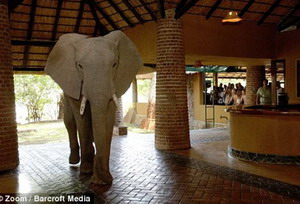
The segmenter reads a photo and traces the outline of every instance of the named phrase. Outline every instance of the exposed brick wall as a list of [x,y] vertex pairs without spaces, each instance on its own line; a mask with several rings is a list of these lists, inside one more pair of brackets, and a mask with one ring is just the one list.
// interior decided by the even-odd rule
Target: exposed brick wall
[[193,77],[194,79],[193,75],[189,74],[191,75],[187,75],[187,91],[188,103],[188,107],[189,123],[189,127],[192,129],[194,121],[194,97],[193,82],[194,84]]
[[142,122],[140,126],[141,128],[146,129],[150,131],[156,130],[155,129],[155,109],[156,85],[156,72],[154,72],[153,75],[151,82],[149,94],[148,106],[147,109],[147,118],[144,120]]
[[190,147],[188,111],[187,100],[187,83],[185,71],[185,62],[183,40],[182,20],[174,20],[174,9],[166,10],[166,17],[157,21],[157,63],[156,98],[156,109],[155,139],[155,146],[159,149],[182,149]]
[[115,126],[117,127],[121,127],[123,124],[123,110],[122,97],[119,97],[117,103],[118,101],[118,108],[116,109],[115,116]]
[[258,88],[262,86],[262,82],[265,77],[265,66],[250,66],[252,67],[247,67],[246,87],[246,105],[255,105],[256,103],[256,93],[258,89]]
[[18,159],[18,147],[16,126],[15,113],[15,107],[14,86],[13,82],[12,59],[12,53],[11,49],[9,23],[8,16],[8,12],[7,1],[0,0],[0,5],[0,68],[0,171],[6,170],[10,170],[16,168],[19,162]]

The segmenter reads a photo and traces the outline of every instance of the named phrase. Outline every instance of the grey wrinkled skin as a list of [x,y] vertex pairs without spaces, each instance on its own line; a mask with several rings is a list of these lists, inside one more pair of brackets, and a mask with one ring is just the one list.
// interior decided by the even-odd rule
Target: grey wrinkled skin
[[[81,173],[93,173],[91,181],[96,184],[103,185],[112,183],[113,178],[109,170],[109,161],[113,128],[116,108],[113,98],[122,96],[130,86],[131,83],[137,73],[142,66],[142,60],[137,50],[134,45],[124,33],[120,31],[114,31],[103,37],[90,37],[78,34],[66,34],[62,35],[54,47],[49,56],[46,65],[45,70],[59,86],[63,89],[65,98],[65,115],[64,122],[69,134],[71,154],[69,160],[70,164],[77,164],[81,159],[80,169]],[[80,116],[80,105],[83,96],[87,99],[84,114]],[[96,153],[94,156],[93,140],[96,148]],[[79,138],[80,147],[77,143]]]

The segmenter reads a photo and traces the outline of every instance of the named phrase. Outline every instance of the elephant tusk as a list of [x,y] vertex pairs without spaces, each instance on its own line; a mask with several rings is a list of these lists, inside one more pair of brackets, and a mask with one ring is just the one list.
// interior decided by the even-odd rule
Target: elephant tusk
[[83,96],[80,107],[80,115],[83,115],[85,110],[86,103],[87,99]]
[[118,102],[118,98],[117,98],[116,94],[113,94],[113,100],[115,104],[116,107],[119,108]]

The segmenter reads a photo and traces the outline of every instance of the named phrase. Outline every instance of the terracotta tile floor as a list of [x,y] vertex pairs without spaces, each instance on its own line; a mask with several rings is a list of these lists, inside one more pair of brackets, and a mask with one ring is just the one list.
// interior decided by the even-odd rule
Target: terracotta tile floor
[[228,143],[228,136],[225,129],[213,129],[211,130],[191,131],[192,149],[182,151],[159,151],[154,148],[154,134],[135,134],[131,133],[127,136],[117,136],[113,138],[111,161],[111,170],[114,180],[112,186],[99,187],[89,184],[89,178],[80,176],[78,166],[69,166],[68,161],[68,142],[52,143],[37,145],[20,145],[20,165],[16,171],[3,173],[0,176],[0,193],[7,193],[58,195],[62,195],[74,193],[88,193],[94,196],[94,203],[202,203],[216,203],[220,204],[231,203],[259,203],[263,204],[300,203],[299,167],[293,166],[262,165],[238,161],[226,156],[226,147]]

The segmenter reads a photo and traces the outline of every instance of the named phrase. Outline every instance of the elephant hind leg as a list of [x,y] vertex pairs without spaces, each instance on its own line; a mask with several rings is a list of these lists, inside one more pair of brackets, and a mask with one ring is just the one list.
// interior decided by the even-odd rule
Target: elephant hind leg
[[79,163],[80,159],[79,152],[79,146],[77,136],[77,128],[75,119],[72,108],[70,103],[71,98],[65,95],[64,96],[64,123],[66,128],[68,132],[70,149],[69,162],[71,164],[75,164]]

